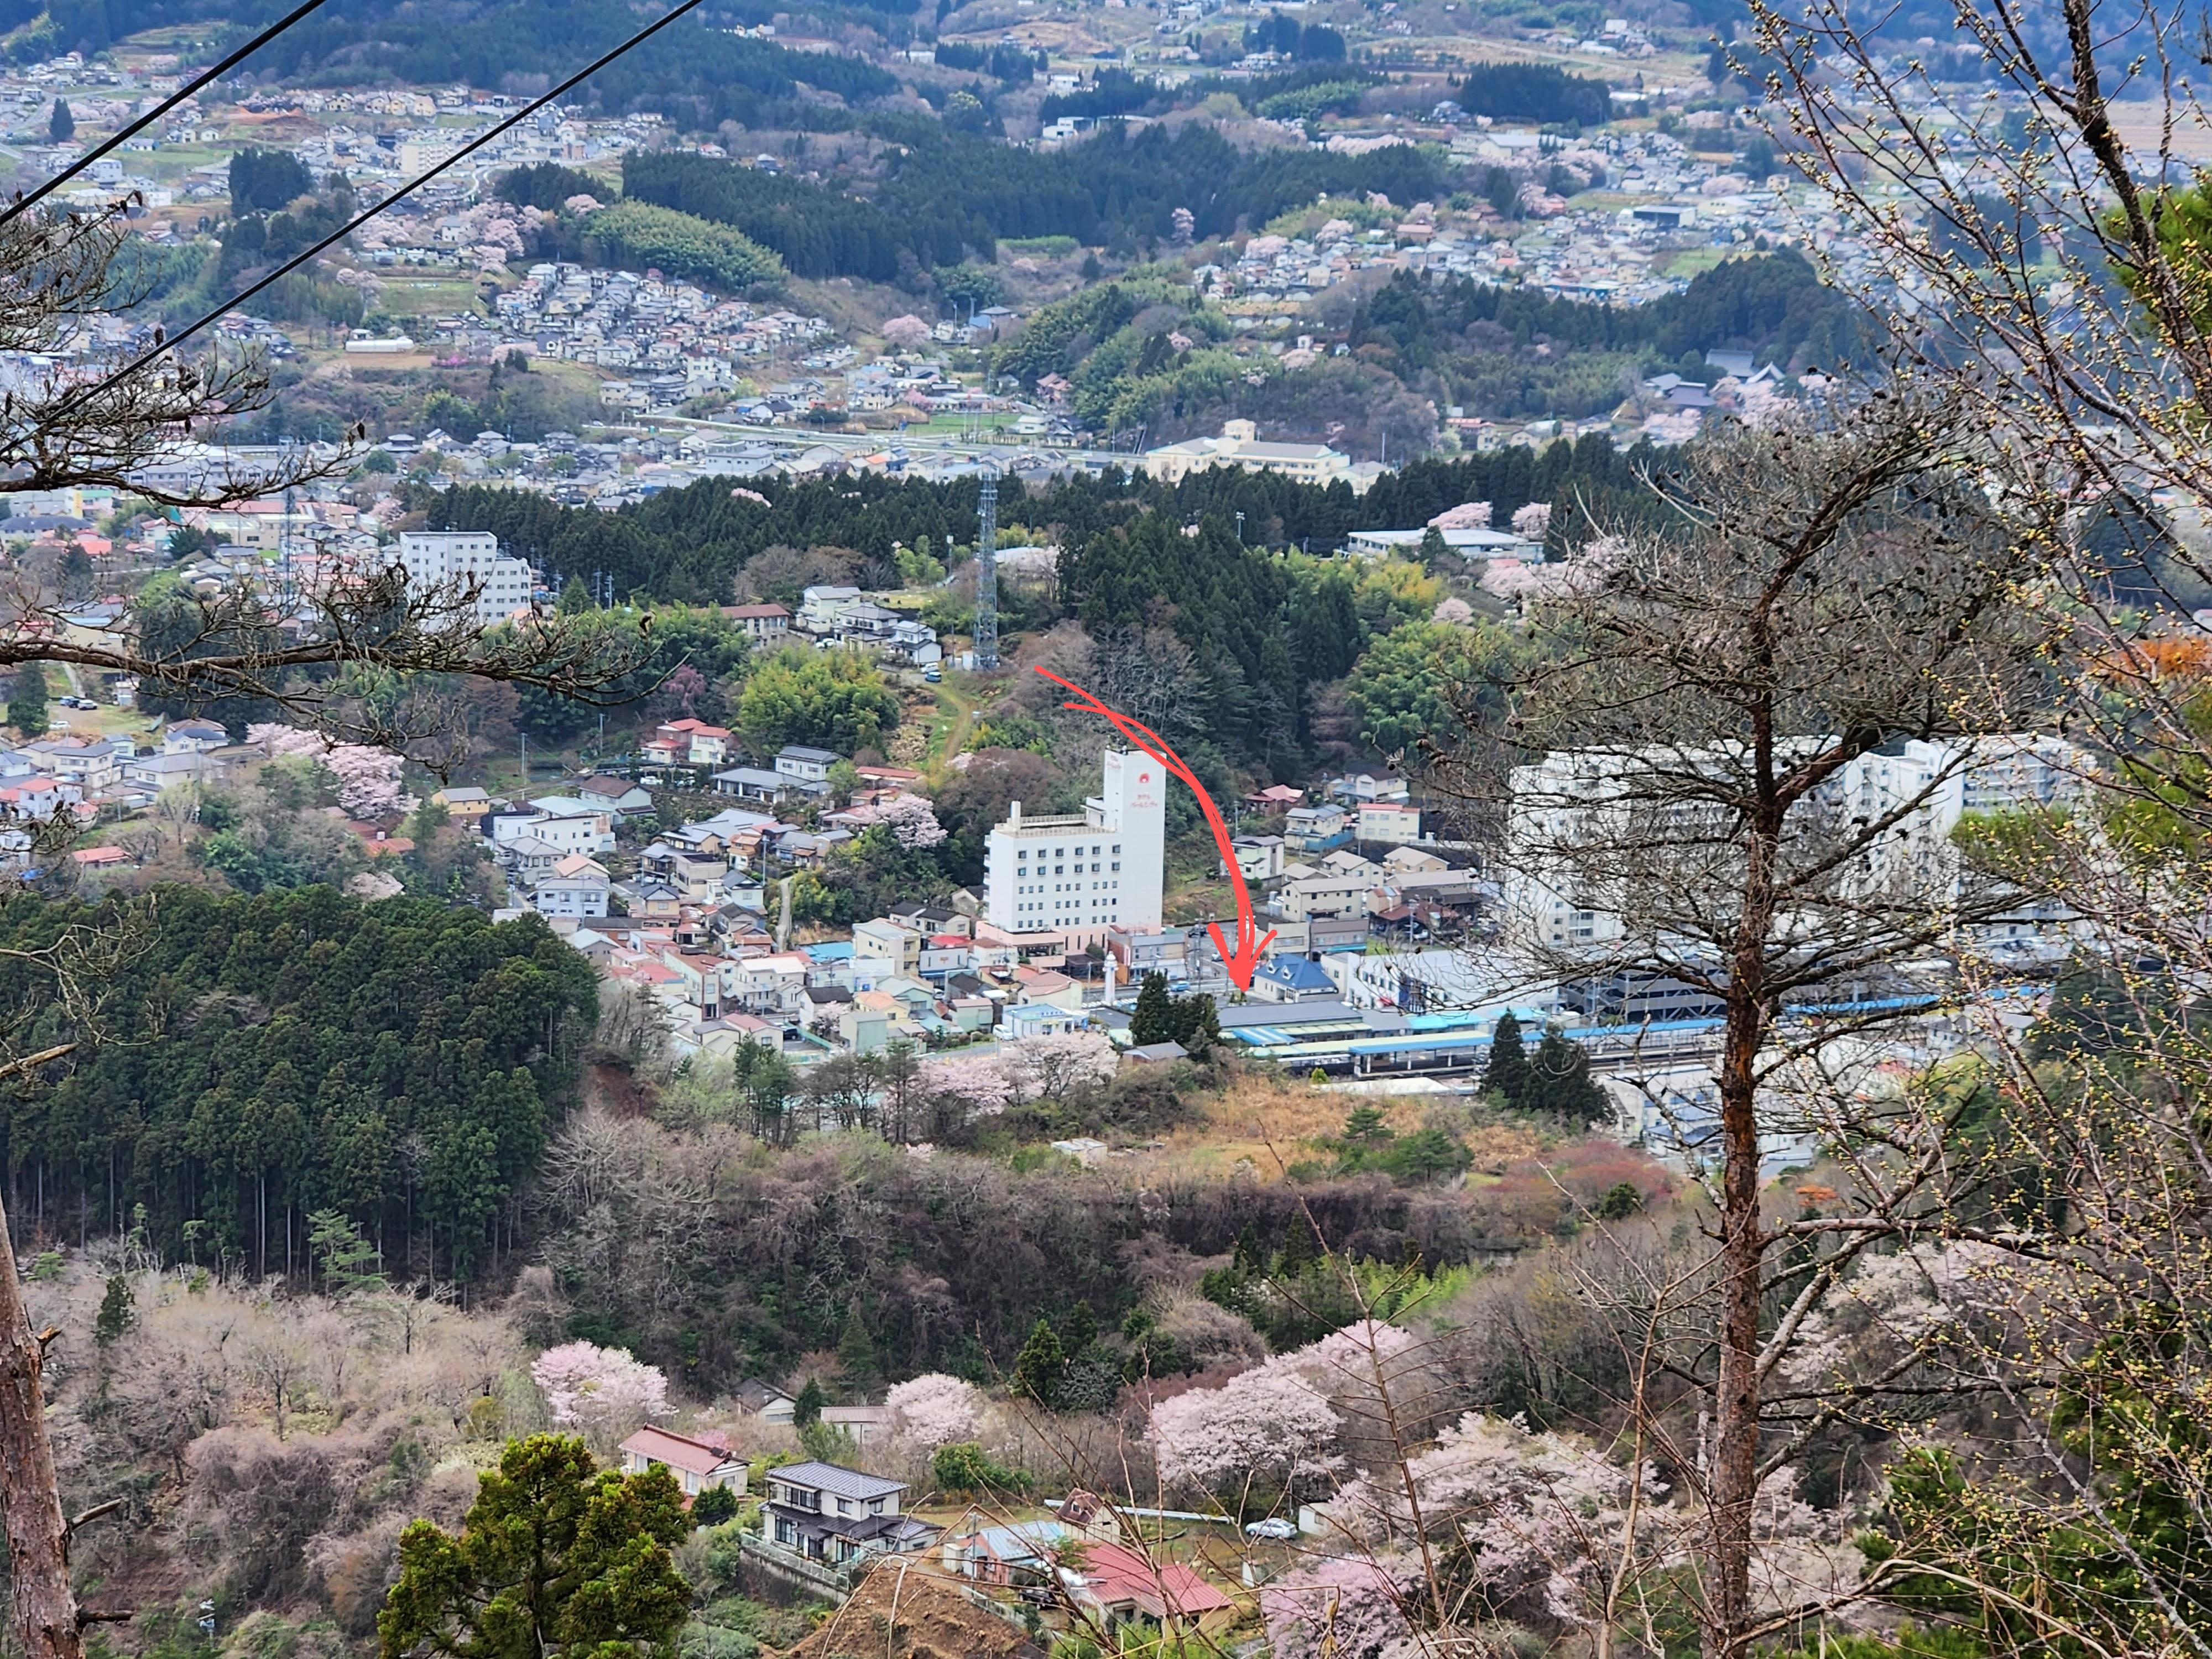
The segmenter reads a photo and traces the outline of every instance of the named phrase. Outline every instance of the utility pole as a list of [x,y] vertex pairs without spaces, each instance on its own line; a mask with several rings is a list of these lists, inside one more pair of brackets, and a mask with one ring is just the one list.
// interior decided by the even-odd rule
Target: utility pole
[[977,671],[988,672],[999,667],[995,546],[996,477],[986,477],[982,481],[979,501],[978,526],[976,611],[974,632],[974,658]]

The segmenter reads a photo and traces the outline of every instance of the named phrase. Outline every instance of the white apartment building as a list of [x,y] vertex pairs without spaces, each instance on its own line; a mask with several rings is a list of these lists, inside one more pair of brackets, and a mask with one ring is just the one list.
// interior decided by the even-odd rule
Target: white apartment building
[[[1957,896],[1968,876],[1951,837],[1965,816],[2048,806],[2075,792],[2092,765],[2083,750],[2056,736],[2016,732],[1966,742],[1905,740],[1855,757],[1801,814],[1801,835],[1849,841],[1895,817],[1856,857],[1845,884],[1868,891],[1912,890],[1938,902]],[[1568,848],[1585,825],[1592,836],[1619,836],[1637,763],[1626,757],[1553,752],[1540,762],[1515,769],[1503,866],[1504,910],[1508,933],[1540,949],[1595,950],[1622,937],[1625,929],[1603,893],[1578,885],[1569,859],[1545,850]],[[1977,928],[1982,937],[2022,938],[2063,924],[2067,918],[2052,906],[2023,899],[2018,909]],[[1652,763],[1677,776],[1695,757],[1670,754]],[[1672,809],[1679,816],[1701,809],[1687,803]]]
[[1161,925],[1164,888],[1165,769],[1143,752],[1108,751],[1102,757],[1102,794],[1086,801],[1084,814],[1024,817],[1018,802],[1012,803],[1008,820],[992,830],[986,846],[985,915],[993,927],[1010,933],[1104,931],[1107,927],[1152,932]]
[[482,532],[404,532],[399,539],[400,559],[410,588],[443,588],[457,596],[473,593],[475,622],[486,625],[505,620],[531,602],[535,574],[526,562],[501,556],[495,536]]

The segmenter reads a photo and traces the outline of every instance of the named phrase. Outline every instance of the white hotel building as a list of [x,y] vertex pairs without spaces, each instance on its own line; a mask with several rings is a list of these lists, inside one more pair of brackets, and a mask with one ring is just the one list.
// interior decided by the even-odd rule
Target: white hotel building
[[1102,795],[1087,800],[1084,814],[1024,817],[1018,802],[1012,803],[1008,820],[992,830],[986,847],[985,915],[991,926],[1008,933],[1060,933],[1102,935],[1109,927],[1156,932],[1162,921],[1166,772],[1149,755],[1109,750],[1103,757]]
[[501,556],[495,536],[480,532],[402,532],[398,552],[410,587],[443,589],[458,598],[473,589],[475,620],[484,626],[503,621],[530,604],[535,576],[527,562]]

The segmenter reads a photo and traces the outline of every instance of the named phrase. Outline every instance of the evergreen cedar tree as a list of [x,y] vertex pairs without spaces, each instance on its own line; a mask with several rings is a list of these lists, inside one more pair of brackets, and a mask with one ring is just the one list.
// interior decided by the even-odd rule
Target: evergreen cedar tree
[[378,1620],[380,1659],[583,1659],[637,1652],[665,1654],[689,1614],[692,1590],[670,1553],[691,1530],[681,1490],[665,1465],[631,1476],[598,1468],[581,1439],[538,1434],[508,1444],[496,1469],[484,1473],[458,1537],[425,1519],[411,1522],[399,1538],[399,1577]]
[[1588,1053],[1560,1033],[1547,1031],[1533,1060],[1525,1052],[1519,1020],[1508,1012],[1498,1018],[1479,1093],[1498,1097],[1511,1109],[1559,1118],[1587,1126],[1610,1121],[1614,1110],[1611,1099],[1590,1075]]
[[1181,998],[1171,995],[1165,975],[1152,972],[1145,975],[1131,1018],[1130,1031],[1132,1042],[1139,1047],[1174,1041],[1193,1054],[1203,1053],[1219,1036],[1218,1009],[1212,996],[1200,993]]
[[21,665],[15,672],[13,687],[8,706],[8,723],[27,738],[44,735],[50,727],[49,690],[46,669],[43,664],[33,662]]
[[[333,1211],[394,1252],[428,1241],[441,1275],[469,1276],[489,1249],[493,1217],[536,1169],[552,1121],[571,1097],[597,1004],[592,967],[533,917],[495,926],[479,911],[432,900],[395,899],[368,906],[321,886],[229,897],[181,886],[167,890],[148,923],[144,945],[107,984],[106,1040],[83,1051],[69,1073],[36,1096],[0,1098],[0,1133],[16,1167],[40,1166],[49,1205],[84,1203],[100,1229],[121,1234],[143,1205],[146,1242],[172,1261],[215,1260],[217,1251],[255,1273],[283,1271],[287,1229],[327,1260],[333,1243],[313,1243],[309,1218]],[[0,946],[33,951],[99,919],[90,906],[25,895],[0,908]],[[46,1162],[41,1150],[60,1137],[114,1150],[112,1190],[108,1158]],[[22,1000],[32,982],[21,969],[0,964],[0,994]],[[340,1249],[339,1272],[358,1275],[362,1264]]]
[[819,1422],[827,1399],[818,1380],[810,1377],[794,1400],[793,1421],[794,1430],[803,1431]]
[[75,136],[76,125],[73,113],[64,99],[58,97],[53,104],[49,122],[49,135],[52,141],[58,143],[70,141]]
[[690,1518],[694,1526],[702,1528],[720,1525],[736,1518],[740,1510],[740,1501],[736,1492],[727,1486],[717,1485],[707,1487],[694,1498],[690,1509]]

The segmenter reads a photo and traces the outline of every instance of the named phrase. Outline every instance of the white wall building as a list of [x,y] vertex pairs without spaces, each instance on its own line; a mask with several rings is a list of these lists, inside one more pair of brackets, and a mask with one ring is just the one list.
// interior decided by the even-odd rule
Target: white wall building
[[[1905,740],[1856,757],[1804,811],[1802,834],[1818,837],[1823,816],[1844,839],[1895,815],[1898,822],[1858,856],[1850,880],[1867,890],[1913,890],[1941,902],[1957,896],[1967,875],[1951,836],[1966,816],[2046,806],[2075,792],[2092,765],[2083,750],[2056,736],[2017,732],[1966,744]],[[1599,821],[1631,810],[1623,794],[1636,788],[1636,763],[1625,757],[1553,752],[1540,762],[1514,769],[1503,872],[1505,920],[1510,934],[1540,949],[1593,950],[1621,938],[1624,929],[1601,892],[1581,888],[1565,865],[1548,869],[1546,849],[1569,847],[1583,826],[1603,838],[1621,835],[1623,825],[1599,830]],[[2024,899],[2017,909],[1976,928],[1982,938],[2021,938],[2064,925],[2068,918],[2056,907]],[[1677,774],[1691,757],[1675,754],[1655,757],[1653,766]],[[1702,809],[1687,803],[1672,809],[1677,817]]]
[[1086,800],[1085,814],[1025,817],[1016,801],[1007,821],[993,829],[987,843],[985,915],[993,927],[1011,933],[1121,928],[1145,932],[1160,927],[1164,890],[1165,769],[1146,754],[1108,750],[1103,757],[1102,795]]
[[526,562],[501,556],[495,535],[478,532],[402,532],[398,551],[410,588],[445,588],[457,594],[473,592],[475,620],[483,625],[502,621],[530,603],[535,576]]

